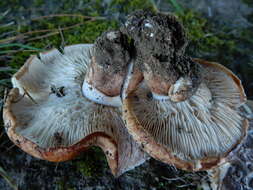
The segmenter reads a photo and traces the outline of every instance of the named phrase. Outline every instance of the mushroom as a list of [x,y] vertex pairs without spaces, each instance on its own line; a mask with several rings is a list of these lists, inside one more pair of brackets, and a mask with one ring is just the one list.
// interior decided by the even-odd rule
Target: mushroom
[[[240,115],[239,107],[246,102],[246,98],[243,88],[239,79],[228,69],[217,63],[209,62],[198,59],[193,59],[185,55],[184,51],[187,41],[185,37],[183,28],[174,17],[158,14],[139,12],[130,15],[122,31],[127,34],[133,39],[138,52],[135,64],[138,65],[144,76],[144,79],[137,89],[128,92],[124,94],[123,107],[123,116],[128,131],[149,155],[161,161],[175,166],[182,169],[191,171],[206,170],[217,166],[225,161],[225,157],[240,143],[246,133],[248,125],[247,119]],[[154,40],[147,36],[147,30],[152,32]]]
[[[121,103],[118,98],[114,99],[119,93],[118,86],[109,85],[104,87],[99,85],[104,79],[114,82],[118,82],[117,85],[121,84],[120,78],[122,73],[117,74],[106,77],[97,83],[89,83],[85,84],[84,79],[90,82],[95,82],[89,76],[99,77],[96,73],[90,74],[90,70],[97,66],[98,70],[103,74],[104,69],[98,63],[103,60],[97,51],[98,41],[94,46],[91,44],[82,44],[69,46],[65,47],[63,53],[59,52],[57,49],[31,56],[22,67],[12,78],[13,88],[10,92],[5,103],[3,111],[4,124],[9,137],[16,145],[29,154],[35,157],[53,162],[57,162],[69,160],[75,157],[81,152],[92,146],[98,146],[104,151],[111,171],[116,176],[143,163],[148,157],[132,139],[128,133],[121,118]],[[115,63],[113,58],[108,60],[113,62],[107,62],[109,69],[104,71],[110,70],[110,66],[117,63],[124,64],[121,60]],[[124,55],[127,62],[128,56]],[[115,42],[109,45],[115,45]],[[110,77],[116,77],[116,80]],[[107,56],[104,52],[103,56]],[[107,57],[103,58],[107,61]]]

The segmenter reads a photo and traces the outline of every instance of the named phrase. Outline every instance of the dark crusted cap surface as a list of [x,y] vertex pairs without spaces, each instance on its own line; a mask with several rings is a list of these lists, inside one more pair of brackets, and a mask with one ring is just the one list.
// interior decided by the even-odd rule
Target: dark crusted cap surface
[[193,92],[195,91],[201,82],[203,77],[202,74],[203,70],[200,64],[199,64],[191,59],[190,57],[186,56],[179,56],[181,57],[177,57],[175,62],[172,63],[172,64],[175,69],[177,74],[181,77],[188,77],[191,79],[192,83],[192,88]]
[[167,15],[159,13],[154,13],[146,11],[137,11],[130,15],[125,23],[125,25],[121,27],[121,31],[130,36],[134,41],[138,52],[139,50],[143,57],[152,55],[157,58],[161,61],[167,61],[175,54],[183,54],[187,42],[184,29],[181,24],[177,21],[175,16],[171,15]]
[[[186,56],[179,56],[174,58],[171,62],[162,62],[152,56],[144,65],[144,72],[148,74],[147,75],[151,76],[152,84],[151,83],[149,84],[154,85],[157,90],[157,92],[163,92],[163,95],[167,93],[168,89],[164,88],[164,86],[160,85],[162,81],[163,82],[167,83],[169,87],[174,84],[180,77],[187,78],[191,81],[191,86],[188,91],[189,96],[193,95],[193,94],[197,89],[202,80],[203,76],[202,71],[203,71],[201,65],[191,59],[190,57]],[[161,79],[156,82],[153,81],[158,78]],[[148,79],[146,76],[146,80]]]
[[109,72],[119,72],[125,69],[130,60],[129,49],[128,40],[127,36],[123,34],[119,31],[109,31],[104,33],[96,40],[94,48],[94,53],[95,59],[98,65],[99,65],[105,70]]

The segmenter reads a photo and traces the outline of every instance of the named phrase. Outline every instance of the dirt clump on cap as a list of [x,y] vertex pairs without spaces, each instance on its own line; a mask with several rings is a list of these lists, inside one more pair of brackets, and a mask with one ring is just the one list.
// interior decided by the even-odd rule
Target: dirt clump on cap
[[183,77],[191,79],[192,83],[191,93],[190,91],[188,94],[193,95],[195,91],[196,91],[202,80],[203,76],[203,70],[202,66],[189,57],[184,55],[182,55],[178,57],[175,57],[173,61],[169,62],[162,62],[155,58],[151,56],[149,60],[144,64],[144,69],[148,74],[159,77],[161,79],[166,82],[170,84],[174,84],[180,77]]
[[180,56],[176,58],[176,61],[171,63],[173,66],[171,67],[175,68],[176,72],[179,77],[183,77],[191,79],[192,83],[191,93],[190,91],[189,94],[189,95],[193,95],[196,91],[200,84],[202,80],[204,71],[203,72],[203,67],[188,56]]
[[142,70],[150,73],[150,74],[158,76],[168,83],[173,84],[181,77],[188,77],[192,80],[194,89],[197,88],[200,83],[202,77],[201,74],[201,66],[193,61],[189,56],[185,56],[185,49],[188,42],[186,37],[186,33],[183,27],[179,21],[177,21],[176,17],[172,15],[167,15],[159,13],[154,13],[147,11],[137,11],[129,16],[126,22],[121,28],[122,33],[126,34],[134,41],[134,45],[136,49],[136,65]]
[[105,32],[95,41],[94,52],[95,59],[98,65],[102,67],[105,72],[110,73],[116,73],[121,72],[126,69],[127,66],[130,60],[130,54],[129,52],[130,46],[128,42],[128,37],[119,31],[109,31]]
[[142,56],[143,60],[146,57],[151,55],[155,57],[160,61],[169,61],[173,57],[180,54],[184,53],[184,50],[187,43],[186,35],[183,27],[177,20],[175,16],[171,15],[167,15],[159,13],[154,13],[147,11],[138,11],[128,16],[127,20],[120,30],[134,40],[134,43],[136,47],[138,56]]

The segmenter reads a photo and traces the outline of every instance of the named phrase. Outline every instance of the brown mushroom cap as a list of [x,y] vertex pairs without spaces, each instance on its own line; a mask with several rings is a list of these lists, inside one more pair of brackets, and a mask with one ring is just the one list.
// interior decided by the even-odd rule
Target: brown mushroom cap
[[195,59],[203,68],[203,79],[194,95],[184,101],[176,103],[167,99],[161,99],[152,95],[151,91],[144,80],[141,85],[136,91],[131,93],[123,102],[123,117],[129,132],[137,142],[141,144],[144,150],[153,157],[166,163],[172,164],[181,169],[194,171],[201,170],[206,170],[216,166],[224,161],[224,157],[239,144],[245,135],[248,125],[248,121],[240,115],[238,109],[247,100],[243,88],[239,79],[230,71],[224,67],[216,63],[203,61],[199,59]]
[[38,158],[56,162],[72,159],[82,151],[92,146],[99,146],[105,152],[108,162],[113,174],[117,176],[130,169],[142,163],[148,158],[145,153],[140,150],[138,145],[133,141],[131,136],[127,132],[122,121],[120,108],[101,105],[95,103],[89,100],[82,95],[82,84],[88,67],[91,61],[92,45],[83,44],[65,47],[63,55],[56,49],[45,53],[41,53],[39,57],[31,56],[20,70],[13,76],[12,80],[14,88],[10,92],[4,105],[3,116],[7,133],[11,140],[24,151]]

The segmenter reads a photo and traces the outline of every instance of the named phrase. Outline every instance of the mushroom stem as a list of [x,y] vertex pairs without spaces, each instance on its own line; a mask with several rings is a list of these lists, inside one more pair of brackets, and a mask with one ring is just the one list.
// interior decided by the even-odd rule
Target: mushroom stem
[[[143,79],[143,76],[141,72],[135,67],[134,68],[134,63],[132,60],[128,65],[125,76],[123,77],[119,77],[117,82],[121,82],[114,86],[114,88],[117,88],[117,91],[121,91],[118,95],[110,96],[105,93],[98,87],[102,86],[102,84],[103,80],[99,80],[92,74],[88,74],[82,85],[82,92],[85,97],[90,100],[99,104],[116,107],[118,107],[122,106],[122,102],[121,99],[125,99],[130,92],[134,91]],[[97,73],[93,70],[88,73],[92,72]],[[108,87],[108,89],[112,89],[113,87]],[[102,88],[105,89],[105,87]]]
[[143,80],[143,73],[134,65],[135,61],[136,60],[132,60],[128,65],[126,75],[124,79],[123,84],[122,86],[120,95],[122,100],[126,99],[128,95],[129,94],[135,90],[136,90],[139,85]]
[[152,97],[157,100],[168,100],[169,98],[169,96],[162,95],[152,92]]
[[192,80],[188,77],[180,77],[176,82],[176,83],[171,86],[168,93],[169,96],[171,101],[176,102],[178,102],[186,100],[189,96],[189,92],[191,91],[192,87]]
[[118,96],[120,93],[121,88],[126,71],[126,69],[121,69],[123,70],[116,73],[100,65],[99,64],[97,61],[95,56],[92,56],[91,61],[91,63],[87,73],[85,77],[85,81],[98,90],[107,96],[112,96],[110,97]]
[[121,98],[124,99],[127,97],[127,90],[129,86],[131,80],[133,76],[133,67],[134,69],[133,64],[133,62],[131,62],[128,66],[127,70],[127,74],[124,80],[121,91]]
[[117,96],[112,97],[108,96],[101,92],[91,85],[85,81],[84,82],[82,86],[82,91],[84,96],[88,99],[96,103],[104,105],[116,107],[120,107],[122,104],[121,99],[119,95]]
[[163,95],[153,92],[152,93],[152,97],[157,100],[170,100],[174,102],[180,102],[185,100],[188,98],[188,94],[192,86],[192,80],[187,77],[180,77],[176,82],[176,83],[170,86],[168,93],[168,95]]

